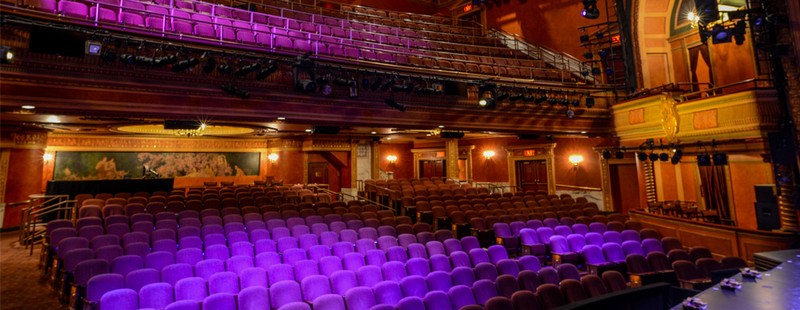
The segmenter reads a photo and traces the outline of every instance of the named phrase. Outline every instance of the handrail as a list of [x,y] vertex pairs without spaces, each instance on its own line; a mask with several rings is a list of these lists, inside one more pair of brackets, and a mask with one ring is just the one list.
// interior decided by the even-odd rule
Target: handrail
[[74,220],[72,217],[76,212],[75,200],[69,200],[69,195],[30,195],[29,202],[30,206],[22,209],[20,213],[21,221],[19,241],[27,247],[30,247],[30,254],[32,256],[34,245],[42,240],[38,237],[45,235],[46,231],[37,231],[37,225],[44,224],[50,215],[55,214],[56,219],[67,219]]
[[499,190],[501,194],[502,193],[506,193],[506,189],[512,189],[508,192],[516,192],[517,188],[517,186],[513,185],[498,185],[490,183],[489,182],[488,187],[491,193],[494,193]]
[[728,89],[747,84],[754,84],[752,88],[746,88],[749,89],[768,88],[772,88],[772,80],[768,79],[763,79],[753,78],[745,80],[720,86],[694,92],[679,95],[677,99],[682,102],[698,98],[709,97],[726,94],[725,90]]
[[590,187],[580,186],[561,184],[556,184],[556,187],[562,187],[567,188],[584,190],[597,191],[601,191],[602,189],[603,188]]
[[582,62],[575,57],[565,53],[556,51],[548,48],[518,39],[518,36],[507,33],[497,29],[490,29],[488,33],[489,37],[493,37],[499,39],[509,48],[520,51],[533,58],[543,60],[547,62],[554,67],[558,69],[568,71],[577,77],[583,78],[588,81],[596,82],[595,77],[590,75],[586,76],[581,75],[584,66]]
[[386,210],[394,211],[392,208],[379,202],[371,200],[365,197],[362,197],[357,195],[353,195],[341,192],[336,192],[326,189],[322,188],[318,188],[317,190],[323,192],[323,193],[332,194],[343,197],[348,197],[355,200],[364,201],[371,204],[374,204]]

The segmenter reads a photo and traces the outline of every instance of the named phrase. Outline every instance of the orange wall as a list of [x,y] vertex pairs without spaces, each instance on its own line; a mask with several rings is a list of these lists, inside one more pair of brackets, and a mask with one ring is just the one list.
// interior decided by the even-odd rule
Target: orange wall
[[718,44],[714,45],[709,42],[711,60],[715,86],[719,86],[741,81],[757,77],[754,62],[755,57],[753,51],[749,34],[747,34],[744,45],[737,45],[734,43]]
[[697,191],[699,187],[696,176],[698,169],[696,163],[684,163],[679,164],[681,171],[683,192],[684,196],[683,200],[688,201],[697,201],[701,198]]
[[[569,185],[587,187],[601,188],[602,181],[600,171],[599,154],[591,148],[601,144],[604,139],[594,138],[579,138],[565,139],[556,139],[556,147],[554,151],[554,164],[556,183],[562,185]],[[576,169],[568,160],[568,157],[574,154],[582,155],[584,159],[583,163]]]
[[303,164],[303,152],[300,150],[283,150],[275,152],[279,155],[278,161],[269,164],[268,172],[267,176],[274,176],[275,181],[283,180],[284,184],[290,184],[303,183],[304,178],[303,171],[304,171]]
[[[405,178],[414,178],[414,160],[413,155],[411,152],[413,145],[412,143],[386,143],[380,145],[379,168],[380,169],[387,172],[394,172],[394,179]],[[389,155],[397,156],[397,161],[392,164],[385,158]]]
[[738,227],[749,229],[757,229],[757,224],[755,216],[755,209],[754,204],[755,200],[755,194],[754,185],[759,184],[769,184],[773,182],[769,164],[761,162],[759,158],[750,158],[750,161],[731,161],[729,166],[732,188],[732,192],[733,200],[730,204],[731,210],[735,215],[736,222]]
[[659,162],[653,164],[659,166],[659,170],[660,174],[656,174],[656,179],[661,190],[658,194],[658,201],[673,200],[680,200],[678,189],[678,182],[676,172],[676,167],[669,162]]
[[[458,142],[463,145],[474,145],[475,147],[472,151],[472,178],[477,182],[508,182],[509,178],[508,171],[508,154],[503,147],[518,140],[514,138],[488,138],[486,139],[478,139],[462,140]],[[491,149],[495,154],[491,159],[487,159],[483,156],[483,152]]]
[[[640,203],[640,194],[638,180],[633,177],[637,172],[637,168],[635,164],[616,164],[608,166],[611,180],[612,194],[614,201],[614,211],[623,213],[624,214],[633,209],[637,209],[643,207]],[[606,206],[606,210],[612,209],[610,206]]]
[[486,23],[489,28],[495,28],[510,33],[519,35],[527,41],[536,43],[578,57],[584,53],[584,48],[580,47],[579,37],[581,33],[577,27],[604,22],[607,16],[605,9],[607,1],[603,0],[596,1],[601,14],[599,19],[595,20],[586,19],[580,16],[583,6],[580,1],[527,0],[529,1],[507,1],[500,5],[492,6],[486,13]]

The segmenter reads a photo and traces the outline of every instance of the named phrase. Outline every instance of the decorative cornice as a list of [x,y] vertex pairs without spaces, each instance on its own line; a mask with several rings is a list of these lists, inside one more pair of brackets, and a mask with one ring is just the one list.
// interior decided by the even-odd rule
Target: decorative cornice
[[220,151],[231,152],[260,152],[267,148],[266,140],[260,139],[220,139],[198,138],[122,138],[110,136],[80,136],[53,134],[49,140],[48,150],[53,151],[149,151],[153,150],[174,152],[187,151],[193,151],[216,152]]

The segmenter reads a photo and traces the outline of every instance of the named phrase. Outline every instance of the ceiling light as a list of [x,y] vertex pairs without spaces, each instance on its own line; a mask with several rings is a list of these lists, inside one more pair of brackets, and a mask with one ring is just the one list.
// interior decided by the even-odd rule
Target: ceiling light
[[596,19],[599,17],[600,13],[597,7],[597,1],[595,0],[583,0],[584,9],[581,13],[581,16],[588,19]]
[[305,129],[305,132],[309,133],[313,132],[313,130],[309,128],[310,129]]
[[391,137],[387,137],[386,140],[392,140],[392,138]]
[[579,133],[584,134],[588,133],[586,132],[588,131],[582,131]]
[[23,109],[30,110],[35,109],[35,106],[31,105],[24,105],[20,107]]
[[50,115],[46,120],[46,122],[53,123],[60,123],[61,121],[58,116]]
[[445,126],[443,125],[439,125],[438,128],[445,128]]
[[4,47],[0,47],[0,63],[4,64],[8,64],[12,62],[14,57],[14,53],[12,49],[10,47],[2,46]]
[[370,133],[374,135],[378,133],[376,131],[372,131],[372,132]]
[[277,120],[286,120],[286,118],[284,117],[277,117]]

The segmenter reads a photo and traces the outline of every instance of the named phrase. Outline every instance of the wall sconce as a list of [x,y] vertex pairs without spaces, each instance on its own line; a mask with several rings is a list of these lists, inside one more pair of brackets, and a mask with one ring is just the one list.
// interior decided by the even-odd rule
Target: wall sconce
[[483,155],[487,160],[492,158],[495,154],[496,153],[492,150],[487,150],[483,152]]
[[54,157],[53,153],[47,152],[45,152],[42,157],[44,162],[47,163],[51,162],[54,158]]
[[274,163],[275,162],[278,160],[279,156],[277,153],[270,153],[267,157],[270,161]]
[[392,164],[394,164],[397,160],[397,156],[393,155],[389,155],[385,158]]
[[581,155],[577,154],[573,154],[568,157],[568,161],[572,164],[573,164],[574,168],[576,168],[584,161],[584,157]]

